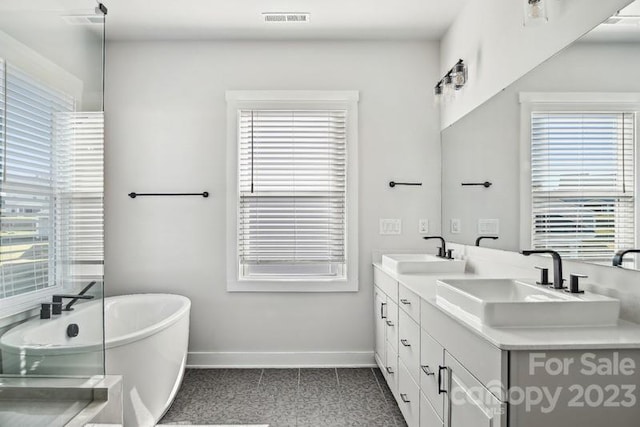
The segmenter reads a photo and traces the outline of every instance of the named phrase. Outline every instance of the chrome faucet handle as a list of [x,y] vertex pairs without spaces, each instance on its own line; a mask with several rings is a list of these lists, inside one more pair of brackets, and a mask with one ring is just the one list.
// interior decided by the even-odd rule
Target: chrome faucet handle
[[536,266],[535,267],[535,268],[540,270],[540,279],[541,280],[536,282],[537,285],[545,286],[549,286],[553,284],[549,281],[548,272],[549,274],[549,269],[544,267]]
[[570,281],[569,288],[564,290],[566,291],[564,292],[573,293],[584,293],[584,291],[580,290],[579,287],[579,279],[584,278],[588,278],[588,276],[583,274],[570,274]]

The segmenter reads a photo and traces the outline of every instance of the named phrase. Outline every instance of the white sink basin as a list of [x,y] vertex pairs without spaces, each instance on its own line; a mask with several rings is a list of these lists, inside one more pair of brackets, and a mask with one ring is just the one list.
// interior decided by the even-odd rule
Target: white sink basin
[[620,310],[619,300],[592,293],[572,294],[540,286],[523,281],[510,279],[454,279],[450,280],[437,280],[436,303],[453,313],[472,321],[489,326],[506,327],[571,326],[597,326],[616,325]]
[[465,260],[451,260],[427,254],[387,254],[382,256],[382,265],[387,268],[399,274],[414,273],[463,273],[465,269]]

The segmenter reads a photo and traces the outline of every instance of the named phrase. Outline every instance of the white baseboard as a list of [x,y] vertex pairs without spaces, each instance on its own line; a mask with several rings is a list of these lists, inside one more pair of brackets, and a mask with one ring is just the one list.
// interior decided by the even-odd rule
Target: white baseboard
[[289,368],[312,367],[376,367],[373,351],[351,352],[345,352],[188,352],[187,368]]

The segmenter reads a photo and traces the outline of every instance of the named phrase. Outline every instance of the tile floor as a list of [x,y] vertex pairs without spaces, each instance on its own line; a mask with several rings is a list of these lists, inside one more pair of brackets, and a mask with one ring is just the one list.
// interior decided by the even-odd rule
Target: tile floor
[[267,424],[271,427],[284,426],[344,426],[395,427],[406,426],[399,409],[379,369],[364,368],[324,369],[188,369],[176,399],[160,424]]

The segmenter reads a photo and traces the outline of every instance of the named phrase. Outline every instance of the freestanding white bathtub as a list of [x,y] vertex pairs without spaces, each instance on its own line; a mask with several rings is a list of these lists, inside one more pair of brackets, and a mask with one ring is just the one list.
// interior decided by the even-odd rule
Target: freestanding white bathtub
[[[104,298],[106,374],[123,375],[124,390],[124,427],[154,426],[170,405],[181,383],[186,362],[189,326],[190,300],[184,296],[164,294],[136,294]],[[93,375],[100,374],[103,360],[102,341],[102,300],[75,305],[75,310],[46,320],[32,319],[10,330],[0,338],[3,374],[64,376]],[[79,335],[70,339],[67,335],[67,326],[72,323],[79,325]]]

